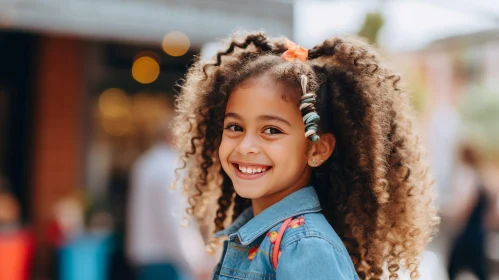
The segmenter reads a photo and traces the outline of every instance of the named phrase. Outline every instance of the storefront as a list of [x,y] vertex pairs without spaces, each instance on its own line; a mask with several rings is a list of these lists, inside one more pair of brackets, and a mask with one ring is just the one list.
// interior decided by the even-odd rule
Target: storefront
[[293,10],[291,2],[271,1],[174,1],[170,4],[152,0],[144,1],[45,1],[39,0],[17,1],[0,0],[0,55],[2,63],[0,70],[0,136],[0,174],[9,180],[13,191],[20,203],[25,223],[33,226],[39,248],[37,274],[48,275],[47,264],[48,228],[58,202],[68,197],[85,197],[86,208],[103,209],[112,213],[116,227],[122,226],[130,167],[138,156],[154,141],[154,126],[171,116],[176,85],[184,75],[187,68],[205,44],[227,36],[231,31],[239,27],[253,30],[265,27],[269,33],[292,37]]

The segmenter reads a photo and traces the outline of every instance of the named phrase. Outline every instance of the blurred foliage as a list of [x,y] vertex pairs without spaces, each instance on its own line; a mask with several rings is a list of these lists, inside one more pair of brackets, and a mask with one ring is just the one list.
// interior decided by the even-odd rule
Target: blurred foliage
[[422,113],[425,109],[427,105],[427,94],[424,90],[420,88],[414,87],[411,93],[411,100],[414,110],[418,113]]
[[484,155],[490,159],[496,161],[499,159],[499,89],[486,88],[478,86],[472,86],[468,90],[461,107],[464,126],[464,134],[465,139],[477,145]]
[[358,31],[357,35],[367,38],[371,43],[376,44],[377,44],[377,40],[378,34],[384,23],[384,19],[382,15],[382,14],[376,12],[366,13],[365,19],[363,25],[359,31]]
[[[407,66],[404,70],[404,75],[403,77],[406,81],[407,85],[407,89],[410,94],[411,100],[414,110],[418,113],[423,113],[426,109],[428,105],[428,99],[429,95],[427,91],[427,82],[425,79],[425,74],[426,74],[416,62],[414,62]],[[415,60],[415,58],[412,59]]]

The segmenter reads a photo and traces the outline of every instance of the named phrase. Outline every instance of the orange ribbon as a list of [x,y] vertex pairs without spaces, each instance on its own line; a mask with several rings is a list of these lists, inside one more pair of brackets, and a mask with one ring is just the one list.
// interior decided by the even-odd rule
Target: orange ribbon
[[289,62],[295,61],[297,59],[303,62],[307,61],[308,55],[308,50],[291,41],[287,39],[286,39],[288,50],[286,51],[281,55],[283,59]]

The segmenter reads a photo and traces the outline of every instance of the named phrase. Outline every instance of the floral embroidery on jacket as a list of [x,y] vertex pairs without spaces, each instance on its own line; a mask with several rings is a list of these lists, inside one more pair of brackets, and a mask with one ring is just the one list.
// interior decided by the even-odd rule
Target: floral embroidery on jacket
[[299,227],[304,224],[305,221],[303,216],[300,217],[295,219],[294,219],[290,222],[288,226],[289,228],[293,228],[294,229]]
[[268,236],[270,241],[273,245],[274,244],[277,238],[278,234],[278,232],[277,231],[273,231],[268,233],[267,234],[267,238]]
[[248,252],[248,260],[252,260],[256,257],[257,251],[258,253],[259,248],[258,246],[254,247]]

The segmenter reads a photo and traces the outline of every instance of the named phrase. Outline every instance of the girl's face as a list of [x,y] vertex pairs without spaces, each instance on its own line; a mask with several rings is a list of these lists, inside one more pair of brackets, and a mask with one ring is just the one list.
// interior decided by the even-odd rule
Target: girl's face
[[225,113],[223,137],[219,149],[219,155],[223,169],[231,179],[236,192],[242,197],[253,200],[254,211],[258,211],[256,207],[264,209],[291,193],[307,185],[310,179],[311,169],[307,163],[309,158],[307,152],[309,143],[304,134],[304,124],[298,106],[293,102],[283,100],[284,91],[289,89],[273,80],[267,74],[259,77],[250,79],[238,86],[231,94],[227,104]]

